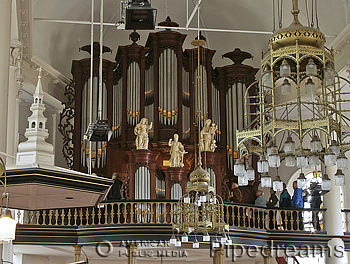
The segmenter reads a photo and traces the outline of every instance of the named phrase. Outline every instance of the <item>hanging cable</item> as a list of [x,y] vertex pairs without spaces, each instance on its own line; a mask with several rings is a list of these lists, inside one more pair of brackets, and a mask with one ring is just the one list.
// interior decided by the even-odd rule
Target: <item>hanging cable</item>
[[273,17],[273,33],[276,31],[275,18],[276,20],[275,15],[275,0],[272,0],[273,9],[272,7],[273,13],[272,11],[273,15],[272,13]]
[[317,7],[317,0],[315,0],[315,9],[316,21],[317,29],[319,30],[318,14]]
[[280,18],[281,17],[280,25],[281,29],[283,25],[282,21],[283,19],[283,0],[281,0],[281,10],[280,8],[281,12]]
[[281,22],[280,15],[280,9],[279,11],[280,5],[280,0],[277,0],[277,16],[279,27],[280,28],[281,28],[280,25],[280,20]]
[[167,0],[165,0],[165,7],[166,17],[168,17],[168,7]]
[[314,0],[312,0],[312,4],[311,15],[311,27],[314,27]]
[[309,0],[305,0],[306,11],[307,15],[308,25],[310,28],[310,23],[309,14],[308,5],[307,1]]
[[283,25],[282,23],[283,15],[283,0],[279,0],[281,1],[278,1],[278,10],[279,16],[278,14],[279,20],[279,29],[281,29]]

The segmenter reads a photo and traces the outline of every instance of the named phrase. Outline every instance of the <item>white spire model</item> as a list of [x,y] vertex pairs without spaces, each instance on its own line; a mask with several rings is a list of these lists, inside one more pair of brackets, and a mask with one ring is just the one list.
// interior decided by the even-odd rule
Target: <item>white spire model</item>
[[28,140],[19,144],[18,149],[16,165],[31,165],[35,164],[42,165],[54,165],[54,149],[52,144],[46,142],[45,139],[47,139],[49,135],[46,125],[47,118],[43,114],[46,108],[43,103],[43,97],[44,95],[41,82],[41,74],[42,70],[43,69],[39,68],[39,72],[38,81],[34,95],[34,101],[31,106],[32,115],[28,117],[29,127],[26,129],[25,136]]

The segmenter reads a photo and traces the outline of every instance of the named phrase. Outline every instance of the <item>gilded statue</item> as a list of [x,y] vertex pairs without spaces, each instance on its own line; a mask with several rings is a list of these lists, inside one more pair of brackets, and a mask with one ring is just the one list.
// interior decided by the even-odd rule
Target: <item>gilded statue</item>
[[188,153],[184,150],[184,147],[182,143],[178,141],[179,137],[179,135],[178,134],[174,134],[174,141],[171,139],[170,138],[168,144],[171,148],[170,153],[171,156],[170,161],[170,167],[184,167],[183,158],[184,154]]
[[136,135],[136,139],[135,141],[137,150],[142,149],[148,149],[149,138],[148,135],[149,131],[152,127],[152,121],[148,126],[148,119],[146,118],[142,118],[140,122],[140,123],[137,124],[134,129],[134,134]]
[[201,151],[207,151],[214,152],[217,146],[216,144],[216,140],[214,138],[216,132],[218,128],[216,124],[214,123],[212,123],[211,119],[207,119],[205,122],[204,126],[200,132],[199,147]]

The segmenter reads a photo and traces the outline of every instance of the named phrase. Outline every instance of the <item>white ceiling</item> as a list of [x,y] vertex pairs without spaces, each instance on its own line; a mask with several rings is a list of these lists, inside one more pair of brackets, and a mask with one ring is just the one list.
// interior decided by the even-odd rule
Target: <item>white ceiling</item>
[[[44,61],[71,79],[70,69],[72,60],[88,57],[87,53],[78,51],[78,48],[90,43],[90,25],[84,25],[55,23],[36,20],[33,25],[32,48],[33,55]],[[272,32],[272,0],[218,0],[214,1],[203,0],[200,8],[201,27],[215,29],[223,29],[246,30]],[[214,60],[214,66],[221,66],[231,64],[230,60],[222,59],[221,55],[238,47],[253,54],[254,60],[245,62],[259,68],[261,51],[267,49],[268,34],[257,34],[210,32],[203,33],[207,38],[207,46],[211,49],[217,50]],[[64,20],[78,20],[89,21],[91,16],[91,0],[33,0],[34,4],[33,14],[34,18],[44,18]],[[331,43],[336,35],[340,33],[346,26],[346,18],[343,0],[319,0],[318,5],[319,24],[321,31],[327,36],[327,44]],[[158,10],[157,23],[162,22],[167,14],[183,28],[186,24],[186,0],[151,0],[152,6]],[[112,26],[106,26],[104,32],[104,44],[113,49],[113,54],[104,54],[105,58],[114,60],[118,45],[127,45],[131,43],[128,39],[129,31],[121,31]],[[104,12],[104,22],[115,23],[119,21],[120,1],[112,0],[104,0],[105,5]],[[291,22],[291,1],[283,1],[283,26],[288,26]],[[190,42],[194,39],[196,32],[192,31],[180,31],[188,35],[185,41],[184,48],[191,48]],[[306,20],[305,1],[299,1],[299,8],[301,9],[300,20],[305,26]],[[95,20],[99,20],[99,13],[100,1],[95,0]],[[141,36],[139,44],[144,45],[149,31],[140,32]],[[99,41],[99,27],[95,26],[94,40]],[[194,0],[189,0],[189,13],[193,11]],[[195,17],[189,27],[197,27],[197,18]]]

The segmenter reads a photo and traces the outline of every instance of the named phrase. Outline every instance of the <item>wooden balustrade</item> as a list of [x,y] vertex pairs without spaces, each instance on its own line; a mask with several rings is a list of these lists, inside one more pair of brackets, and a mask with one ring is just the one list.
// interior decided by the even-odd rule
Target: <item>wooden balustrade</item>
[[[32,211],[23,211],[23,224],[29,225],[46,226],[79,226],[102,225],[135,224],[171,224],[176,223],[179,218],[178,206],[176,201],[120,201],[122,202],[102,203],[95,207]],[[323,231],[323,222],[325,209],[317,210],[313,209],[273,208],[263,208],[250,205],[226,203],[224,205],[224,221],[231,227],[260,229],[264,230],[295,231]],[[350,210],[345,212],[346,216],[346,229],[349,233],[349,216]]]

